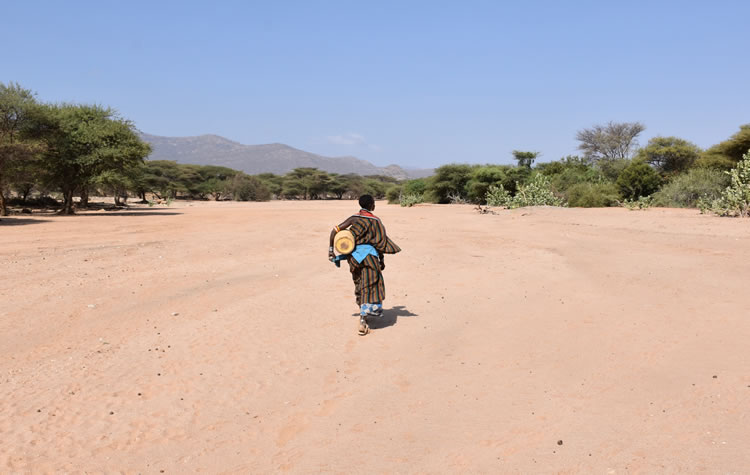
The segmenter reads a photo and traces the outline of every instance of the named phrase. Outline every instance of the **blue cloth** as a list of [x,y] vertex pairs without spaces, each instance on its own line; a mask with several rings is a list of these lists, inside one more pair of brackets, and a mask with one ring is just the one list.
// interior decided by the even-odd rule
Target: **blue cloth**
[[361,263],[368,255],[372,255],[376,257],[379,256],[377,251],[372,245],[366,244],[359,244],[351,254],[351,256],[358,262],[356,263]]
[[332,262],[338,267],[340,267],[340,263],[342,260],[346,260],[349,255],[350,255],[360,264],[368,255],[372,255],[376,257],[380,257],[377,251],[372,245],[366,244],[361,244],[356,246],[355,250],[351,254],[347,255],[340,255],[333,257]]
[[374,316],[378,317],[382,316],[382,303],[365,303],[360,306],[360,315],[363,317],[370,316]]

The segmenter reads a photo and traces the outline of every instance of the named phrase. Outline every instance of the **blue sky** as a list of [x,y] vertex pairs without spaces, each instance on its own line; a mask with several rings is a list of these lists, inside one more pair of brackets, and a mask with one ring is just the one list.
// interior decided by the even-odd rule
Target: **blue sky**
[[6,2],[2,9],[0,82],[16,81],[37,92],[40,100],[97,103],[111,106],[146,132],[158,135],[183,136],[213,133],[247,144],[279,142],[324,155],[353,155],[383,166],[390,163],[426,168],[451,162],[510,163],[512,149],[541,151],[541,162],[576,153],[575,131],[609,121],[642,121],[647,128],[640,142],[657,135],[677,135],[705,148],[728,137],[750,120],[750,1],[561,2],[445,1],[357,2],[331,1],[201,2],[113,2],[103,1]]

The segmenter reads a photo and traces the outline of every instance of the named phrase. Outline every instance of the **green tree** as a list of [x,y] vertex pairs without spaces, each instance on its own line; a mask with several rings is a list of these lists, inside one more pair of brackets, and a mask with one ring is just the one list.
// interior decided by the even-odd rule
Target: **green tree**
[[281,196],[282,192],[283,183],[284,177],[270,173],[263,173],[255,176],[262,181],[269,190],[271,194],[277,197]]
[[424,195],[429,187],[429,178],[418,178],[416,179],[408,180],[403,183],[403,192],[410,194],[415,194]]
[[200,166],[197,171],[200,177],[200,182],[197,187],[197,191],[200,197],[205,198],[211,196],[215,201],[219,201],[224,197],[227,186],[231,178],[241,172],[227,167],[211,165]]
[[454,195],[466,196],[466,186],[470,179],[473,166],[462,164],[449,164],[437,168],[433,177],[432,177],[428,191],[432,200],[438,203],[450,203],[449,196]]
[[35,154],[22,160],[11,161],[7,167],[5,176],[10,184],[12,190],[16,192],[24,204],[30,195],[35,189],[39,189],[40,184],[39,179],[43,172],[39,165],[38,154]]
[[364,193],[372,195],[376,199],[381,199],[385,197],[386,192],[388,188],[387,184],[377,179],[369,178],[364,178]]
[[0,81],[0,215],[7,216],[6,198],[3,190],[9,185],[9,175],[12,167],[17,172],[21,166],[19,162],[31,159],[38,150],[34,143],[30,141],[29,135],[30,129],[33,125],[31,114],[36,104],[33,93],[16,83],[5,84]]
[[338,174],[331,174],[330,177],[331,180],[328,186],[328,191],[336,196],[337,199],[341,200],[343,196],[349,189],[349,185],[348,181],[346,177]]
[[231,180],[226,191],[237,201],[268,201],[271,197],[271,192],[259,178],[242,173],[234,176]]
[[512,153],[514,160],[516,160],[519,167],[524,167],[530,169],[536,159],[540,154],[540,152],[522,151],[517,150],[513,150]]
[[354,174],[347,174],[343,176],[346,178],[347,187],[347,191],[345,192],[355,199],[365,193],[365,185],[364,178],[358,175]]
[[331,180],[328,173],[314,168],[302,167],[304,168],[297,168],[285,175],[282,189],[282,193],[288,197],[297,197],[302,196],[303,199],[317,199],[325,197]]
[[472,168],[470,177],[465,187],[466,191],[466,196],[472,203],[483,204],[486,202],[486,197],[490,186],[503,186],[506,191],[510,184],[508,179],[509,171],[511,167],[503,165],[489,165]]
[[161,199],[168,197],[173,187],[173,183],[177,183],[179,172],[179,166],[175,161],[160,160],[146,161],[143,172],[144,172],[142,184],[143,193],[141,198],[145,199],[145,193],[151,193]]
[[637,158],[646,162],[654,167],[664,175],[672,175],[683,172],[690,168],[700,155],[701,149],[693,143],[677,137],[664,137],[658,136],[649,140],[648,145],[638,151]]
[[616,182],[623,197],[627,199],[636,199],[641,197],[650,195],[659,189],[661,182],[661,178],[654,168],[640,160],[634,160],[625,168],[619,176]]
[[92,181],[94,185],[102,188],[114,197],[114,204],[117,206],[123,206],[123,198],[127,201],[128,190],[132,188],[135,175],[140,171],[136,166],[129,170],[105,170]]
[[741,125],[739,131],[726,140],[707,149],[696,162],[696,166],[707,168],[713,168],[723,170],[729,170],[735,167],[742,158],[744,153],[750,148],[750,124]]
[[48,147],[42,157],[47,181],[59,189],[63,195],[63,205],[60,214],[73,214],[73,194],[90,183],[97,176],[108,171],[123,171],[134,164],[142,161],[150,152],[150,147],[139,139],[134,130],[133,124],[116,116],[111,109],[95,105],[47,105],[39,109],[38,123],[44,130],[43,139]]

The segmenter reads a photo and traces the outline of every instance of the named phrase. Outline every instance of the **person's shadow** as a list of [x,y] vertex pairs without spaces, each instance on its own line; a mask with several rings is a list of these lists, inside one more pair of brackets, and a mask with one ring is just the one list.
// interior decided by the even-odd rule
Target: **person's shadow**
[[368,324],[371,329],[380,329],[392,326],[396,324],[399,317],[415,317],[419,315],[411,312],[403,306],[396,306],[389,309],[384,309],[381,317],[368,318]]

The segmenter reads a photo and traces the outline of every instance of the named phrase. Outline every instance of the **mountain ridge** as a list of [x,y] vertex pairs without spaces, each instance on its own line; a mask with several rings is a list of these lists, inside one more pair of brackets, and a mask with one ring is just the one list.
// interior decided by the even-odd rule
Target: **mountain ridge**
[[148,160],[171,160],[181,164],[212,165],[223,166],[242,171],[249,174],[272,173],[279,175],[286,174],[295,168],[312,167],[332,173],[345,174],[353,173],[364,176],[369,175],[385,175],[401,180],[428,176],[433,173],[433,169],[405,169],[398,165],[392,164],[385,167],[379,167],[367,161],[351,156],[329,157],[305,151],[280,143],[246,145],[215,134],[206,134],[184,137],[166,137],[140,132],[140,138],[152,146],[152,152]]

